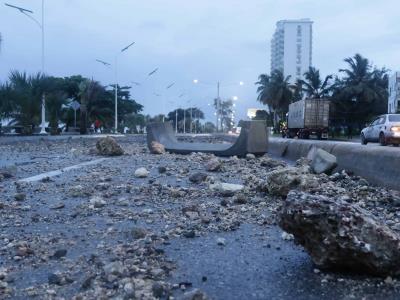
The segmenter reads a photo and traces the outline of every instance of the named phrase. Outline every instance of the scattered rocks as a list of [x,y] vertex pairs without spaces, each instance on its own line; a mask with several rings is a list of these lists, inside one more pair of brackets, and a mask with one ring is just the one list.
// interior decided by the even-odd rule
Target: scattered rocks
[[144,178],[148,177],[149,173],[149,172],[146,168],[142,167],[137,169],[136,169],[134,173],[134,176],[138,178]]
[[150,152],[153,154],[164,154],[165,152],[165,148],[163,144],[162,146],[162,144],[155,141],[153,141],[150,145]]
[[98,152],[98,154],[106,156],[119,156],[124,154],[124,150],[122,148],[116,141],[114,138],[107,136],[107,137],[99,139],[96,144],[96,148]]
[[311,167],[314,173],[318,174],[325,173],[330,173],[337,165],[337,158],[333,155],[324,150],[320,149],[312,150],[314,149],[310,150],[309,156],[311,159]]
[[121,276],[125,271],[125,269],[123,265],[120,261],[114,261],[116,262],[112,262],[106,265],[105,265],[103,269],[106,275],[112,275]]
[[318,267],[349,270],[357,272],[365,272],[376,275],[384,276],[400,274],[400,266],[398,262],[400,258],[400,236],[389,228],[378,221],[365,210],[356,205],[338,199],[296,191],[291,191],[288,195],[280,214],[279,225],[286,231],[293,234],[296,242],[304,246]]

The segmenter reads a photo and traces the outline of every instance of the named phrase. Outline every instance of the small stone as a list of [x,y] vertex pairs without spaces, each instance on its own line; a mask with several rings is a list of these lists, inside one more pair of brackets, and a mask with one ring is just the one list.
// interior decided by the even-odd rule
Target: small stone
[[56,251],[51,257],[51,258],[55,259],[59,259],[66,256],[67,252],[67,250],[65,249],[60,249]]
[[107,203],[104,199],[99,196],[95,196],[91,198],[90,201],[89,201],[91,205],[93,205],[94,208],[99,208],[104,207]]
[[149,173],[149,172],[146,168],[142,167],[140,168],[139,168],[135,171],[134,176],[138,178],[143,178],[148,177]]
[[247,202],[247,197],[243,194],[239,194],[235,196],[234,199],[234,203],[237,204],[241,205],[242,204],[246,204]]
[[14,196],[15,200],[18,201],[24,201],[26,198],[26,194],[24,193],[16,193]]
[[224,246],[226,245],[226,240],[223,238],[217,238],[217,245]]
[[207,176],[207,174],[199,172],[193,174],[189,177],[189,181],[191,181],[193,183],[200,183],[206,180]]
[[115,275],[119,276],[123,274],[125,271],[125,269],[121,262],[117,261],[116,262],[112,262],[104,266],[104,268],[103,268],[106,275]]
[[53,210],[61,209],[65,207],[65,204],[61,202],[58,203],[50,207],[50,209],[55,209]]
[[214,158],[207,162],[206,166],[206,170],[212,172],[216,172],[220,170],[222,165],[219,159],[215,158]]
[[166,173],[167,169],[165,166],[159,166],[158,168],[158,172],[161,174]]
[[134,239],[140,239],[145,238],[148,232],[146,232],[148,231],[142,228],[136,227],[131,230],[131,234]]
[[246,154],[246,159],[249,160],[255,159],[257,157],[253,154],[251,153],[247,153],[249,154]]
[[286,232],[282,232],[281,237],[283,240],[289,241],[294,239],[294,238],[293,234],[290,234]]
[[187,230],[182,233],[184,237],[189,238],[194,238],[195,236],[195,231],[193,230]]
[[48,282],[49,284],[62,285],[62,277],[59,275],[52,273],[48,275]]
[[223,193],[230,193],[228,192],[234,193],[243,190],[244,186],[239,184],[235,184],[219,182],[218,183],[210,184],[209,188],[214,191],[217,191]]

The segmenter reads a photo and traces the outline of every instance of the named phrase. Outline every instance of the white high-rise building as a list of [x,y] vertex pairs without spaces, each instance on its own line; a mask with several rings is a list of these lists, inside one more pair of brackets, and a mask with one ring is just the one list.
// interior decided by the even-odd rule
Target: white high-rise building
[[291,76],[290,81],[292,83],[299,79],[303,78],[303,74],[307,71],[312,64],[312,26],[313,22],[309,19],[301,19],[297,20],[281,20],[276,23],[276,30],[271,41],[271,72],[277,69],[282,71],[285,76]]
[[400,113],[400,72],[396,72],[390,76],[388,82],[388,90],[389,94],[388,101],[388,113]]

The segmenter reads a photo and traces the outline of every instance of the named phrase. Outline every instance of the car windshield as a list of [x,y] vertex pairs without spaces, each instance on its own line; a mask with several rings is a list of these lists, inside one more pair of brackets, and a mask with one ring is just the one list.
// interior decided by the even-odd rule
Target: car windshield
[[389,115],[389,121],[392,122],[400,122],[400,114],[396,115]]

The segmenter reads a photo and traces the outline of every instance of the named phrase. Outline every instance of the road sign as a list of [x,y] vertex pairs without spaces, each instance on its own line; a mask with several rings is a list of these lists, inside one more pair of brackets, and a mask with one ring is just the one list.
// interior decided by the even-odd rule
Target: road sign
[[78,110],[80,107],[80,103],[76,101],[73,101],[70,106],[74,111]]

